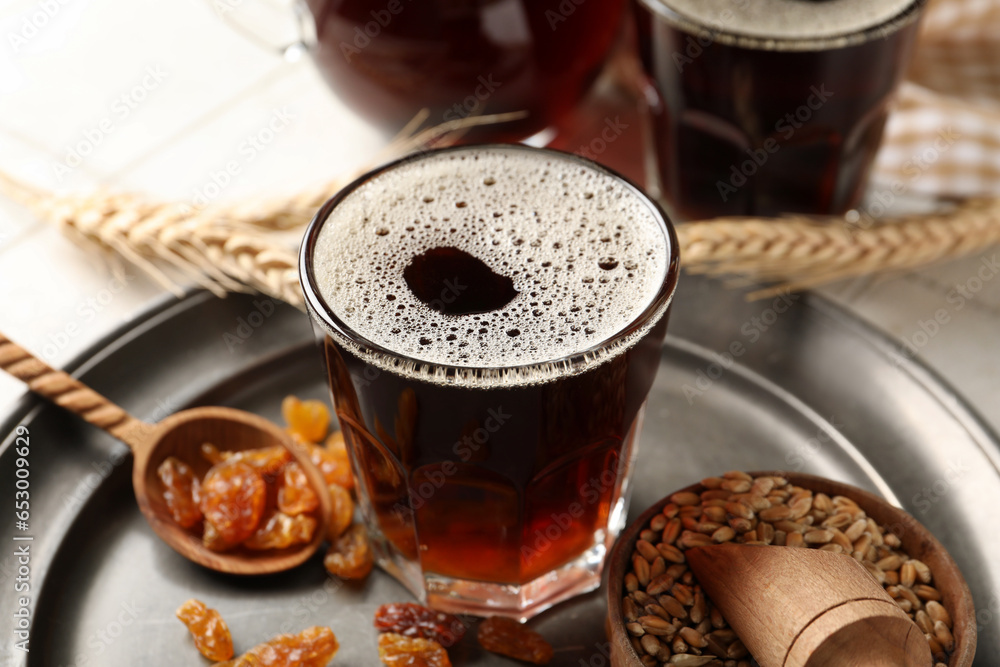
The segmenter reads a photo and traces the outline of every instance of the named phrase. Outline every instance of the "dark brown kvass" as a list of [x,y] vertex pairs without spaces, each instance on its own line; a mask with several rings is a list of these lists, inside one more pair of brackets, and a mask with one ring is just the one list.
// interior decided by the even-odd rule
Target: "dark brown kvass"
[[454,0],[427,2],[419,0],[307,0],[317,27],[318,45],[313,54],[320,71],[339,97],[360,115],[391,134],[401,129],[420,109],[428,108],[430,124],[488,113],[528,111],[525,119],[470,131],[466,140],[516,141],[551,126],[576,105],[599,72],[618,31],[625,0]]
[[641,57],[657,95],[651,113],[658,184],[669,206],[685,221],[727,215],[777,215],[787,212],[838,214],[858,204],[881,139],[891,97],[904,72],[915,39],[922,0],[716,0],[693,5],[694,0],[641,0],[636,7]]
[[630,471],[644,403],[655,376],[677,273],[677,243],[663,214],[629,183],[589,162],[565,154],[513,146],[483,146],[432,152],[375,174],[321,211],[306,239],[304,281],[311,308],[325,330],[324,346],[335,405],[359,480],[359,496],[381,563],[419,595],[445,608],[503,610],[514,615],[530,615],[564,597],[597,586],[606,549],[624,523]]

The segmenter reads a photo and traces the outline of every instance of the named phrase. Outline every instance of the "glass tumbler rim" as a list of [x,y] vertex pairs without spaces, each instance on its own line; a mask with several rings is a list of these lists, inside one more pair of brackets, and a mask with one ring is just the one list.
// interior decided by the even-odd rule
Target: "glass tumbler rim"
[[[665,315],[674,295],[679,276],[679,242],[672,223],[660,205],[631,180],[615,171],[592,160],[567,152],[549,148],[538,148],[517,144],[484,143],[459,145],[419,152],[399,158],[366,172],[341,189],[321,206],[307,227],[299,251],[299,279],[307,309],[312,317],[329,335],[363,355],[367,361],[381,359],[374,364],[386,370],[400,369],[406,364],[433,371],[413,374],[419,379],[444,384],[473,387],[483,384],[485,378],[492,387],[509,387],[548,381],[596,365],[595,360],[602,357],[611,358],[621,345],[634,342]],[[506,150],[550,154],[563,160],[570,160],[609,176],[619,182],[649,209],[664,236],[668,256],[662,283],[654,296],[632,320],[618,331],[596,344],[553,359],[506,366],[458,366],[415,358],[376,343],[357,332],[338,316],[320,293],[316,282],[313,257],[320,231],[333,210],[357,189],[386,172],[407,164],[440,154],[478,150]],[[542,368],[552,368],[554,372],[538,373]]]

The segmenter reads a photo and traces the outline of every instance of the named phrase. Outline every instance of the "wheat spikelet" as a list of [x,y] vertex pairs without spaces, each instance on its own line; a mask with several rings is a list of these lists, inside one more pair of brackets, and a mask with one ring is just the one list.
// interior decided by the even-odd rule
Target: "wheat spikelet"
[[749,280],[774,286],[750,293],[750,298],[762,298],[784,290],[800,290],[848,277],[917,268],[936,261],[968,255],[1000,243],[1000,199],[965,201],[951,211],[889,220],[864,228],[836,216],[819,221],[803,217],[769,218],[731,218],[679,225],[677,230],[681,248],[682,263],[689,271],[714,275],[737,275]]
[[[63,231],[81,242],[112,250],[180,296],[181,289],[166,267],[220,296],[229,291],[259,291],[300,306],[302,299],[298,288],[295,251],[283,243],[276,233],[263,231],[247,223],[182,216],[178,204],[147,204],[132,196],[103,193],[85,199],[49,197],[38,200],[32,208],[40,216],[60,226]],[[6,188],[11,186],[10,179],[0,176]]]

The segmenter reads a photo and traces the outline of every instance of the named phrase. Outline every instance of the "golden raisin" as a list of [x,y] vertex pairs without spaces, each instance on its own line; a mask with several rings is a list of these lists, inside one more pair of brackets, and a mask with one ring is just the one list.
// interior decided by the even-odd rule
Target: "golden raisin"
[[333,543],[352,523],[354,512],[354,503],[349,491],[341,486],[333,484],[328,487],[331,499],[332,510],[330,520],[327,529],[327,539]]
[[202,456],[210,463],[214,465],[224,462],[228,458],[229,452],[223,452],[214,445],[210,443],[203,443],[200,448]]
[[416,637],[433,640],[445,647],[451,647],[465,635],[466,627],[458,617],[413,603],[392,603],[381,605],[375,612],[374,627],[381,632],[389,632],[409,637]]
[[291,433],[310,443],[320,443],[326,436],[330,422],[330,413],[323,401],[315,400],[301,401],[293,395],[289,395],[283,400],[281,408],[283,416]]
[[203,545],[210,550],[220,552],[225,551],[235,546],[235,543],[231,543],[223,539],[217,528],[210,522],[206,520],[204,524],[204,530],[202,538]]
[[[206,522],[214,528],[222,543],[232,546],[241,542],[254,533],[260,521],[264,508],[267,490],[264,480],[255,468],[240,460],[228,460],[212,467],[206,475],[202,486],[201,506]],[[204,541],[208,544],[208,525]]]
[[278,446],[250,449],[232,453],[231,458],[237,460],[245,462],[254,467],[273,482],[281,472],[286,464],[292,461],[291,453],[284,447]]
[[437,641],[415,637],[407,637],[394,632],[380,634],[378,639],[379,649],[379,656],[383,664],[389,667],[452,667],[446,650]]
[[336,484],[344,487],[349,490],[354,488],[354,481],[348,456],[343,440],[342,432],[336,431],[327,442],[333,444],[326,447],[308,443],[303,443],[311,461],[317,466],[328,484]]
[[233,655],[233,647],[231,635],[228,627],[217,610],[207,608],[205,604],[198,600],[192,598],[185,602],[176,612],[176,617],[185,624],[193,637],[195,645],[200,653],[205,657],[214,661],[221,661],[230,659]]
[[306,513],[315,510],[319,505],[319,498],[311,486],[305,472],[297,462],[289,462],[283,467],[277,498],[277,505],[280,511],[289,515],[296,515]]
[[157,469],[157,474],[164,487],[163,496],[169,510],[174,520],[181,526],[185,528],[190,528],[202,520],[202,512],[199,506],[200,482],[190,467],[174,457],[167,457]]
[[326,627],[316,626],[307,629],[297,635],[281,634],[266,642],[258,645],[233,660],[213,665],[213,667],[326,667],[338,651],[339,644],[332,630]]
[[281,472],[285,464],[292,460],[291,454],[283,447],[277,446],[237,451],[221,451],[211,443],[204,443],[201,447],[201,452],[204,458],[214,465],[228,461],[242,461],[254,467],[262,474],[272,478]]
[[494,616],[483,621],[479,626],[477,638],[480,645],[488,651],[523,661],[535,664],[546,664],[553,658],[553,650],[551,646],[542,636],[513,619]]
[[280,512],[276,512],[260,525],[254,533],[243,543],[247,548],[256,550],[275,549],[281,549],[298,544],[308,543],[312,538],[317,525],[316,519],[309,515],[302,514],[293,516]]
[[338,430],[331,434],[326,441],[325,446],[332,459],[337,462],[336,473],[336,477],[332,477],[330,481],[341,485],[350,490],[354,488],[355,482],[343,432]]
[[368,540],[367,532],[363,524],[354,524],[332,544],[324,559],[324,565],[330,573],[345,579],[363,579],[371,572],[373,565],[373,557]]

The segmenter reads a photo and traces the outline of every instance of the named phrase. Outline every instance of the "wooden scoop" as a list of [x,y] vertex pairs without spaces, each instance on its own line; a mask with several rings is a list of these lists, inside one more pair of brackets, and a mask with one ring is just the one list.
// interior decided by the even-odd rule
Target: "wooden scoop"
[[[154,531],[171,547],[186,558],[216,571],[239,574],[265,574],[287,570],[307,560],[317,549],[324,538],[332,511],[331,501],[323,476],[304,451],[300,449],[282,429],[262,417],[236,409],[220,407],[202,407],[181,411],[154,425],[140,421],[106,398],[65,373],[53,369],[0,333],[0,368],[26,383],[31,390],[104,430],[129,446],[133,455],[133,486],[139,507]],[[200,478],[209,467],[200,452],[201,444],[210,442],[221,450],[237,451],[279,445],[287,449],[302,468],[320,500],[319,522],[311,542],[281,550],[216,552],[204,547],[200,537],[183,528],[174,521],[163,497],[163,488],[156,472],[159,465],[171,455],[189,465]]]
[[847,555],[811,549],[726,543],[719,545],[686,550],[685,557],[699,583],[762,667],[838,667],[848,665],[864,665],[868,667],[931,667],[932,657],[928,644],[919,628],[855,559]]

